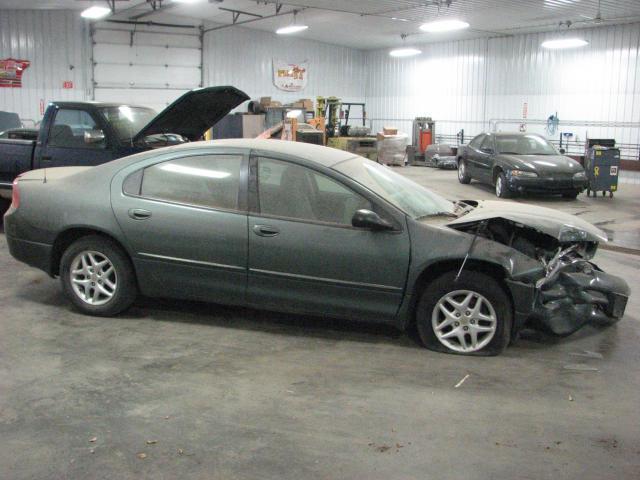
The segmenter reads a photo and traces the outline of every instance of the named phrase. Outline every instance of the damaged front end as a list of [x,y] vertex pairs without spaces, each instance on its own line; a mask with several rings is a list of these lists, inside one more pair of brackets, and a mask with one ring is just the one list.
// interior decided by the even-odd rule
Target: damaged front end
[[[504,216],[493,216],[479,208],[449,224],[451,228],[489,239],[510,247],[540,262],[542,266],[540,277],[530,279],[530,287],[534,289],[533,301],[527,323],[541,328],[557,335],[569,335],[587,323],[612,323],[623,317],[630,291],[628,285],[623,279],[604,272],[591,261],[597,249],[599,241],[606,240],[604,234],[588,223],[589,228],[579,228],[587,223],[557,211],[552,219],[534,213],[550,210],[530,207],[529,211],[524,214],[512,211],[506,212]],[[531,214],[536,218],[531,225],[524,223]],[[564,217],[571,218],[571,223],[566,222]]]

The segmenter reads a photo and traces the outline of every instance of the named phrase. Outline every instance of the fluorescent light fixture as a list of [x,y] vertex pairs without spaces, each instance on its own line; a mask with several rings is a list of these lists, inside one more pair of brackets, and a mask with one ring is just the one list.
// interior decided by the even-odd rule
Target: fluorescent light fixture
[[103,18],[107,16],[111,13],[111,9],[107,7],[101,6],[92,6],[81,12],[81,17],[89,19],[98,19]]
[[293,24],[277,29],[276,32],[278,34],[291,34],[299,32],[308,29],[308,25],[297,25]]
[[389,52],[389,55],[393,57],[406,57],[418,55],[423,52],[421,52],[421,50],[414,48],[406,47],[404,48],[400,48],[394,49]]
[[175,3],[177,3],[192,4],[197,3],[203,0],[172,0],[174,4]]
[[305,30],[309,28],[308,26],[302,23],[297,23],[296,19],[297,15],[297,11],[293,11],[293,18],[292,23],[286,26],[277,29],[276,34],[284,35],[296,33]]
[[435,33],[465,29],[469,27],[469,23],[460,20],[452,19],[447,20],[439,20],[431,22],[426,23],[420,26],[421,30],[426,32]]
[[589,42],[585,40],[578,38],[563,38],[545,41],[540,45],[544,48],[551,49],[560,49],[573,48],[585,46],[589,44]]

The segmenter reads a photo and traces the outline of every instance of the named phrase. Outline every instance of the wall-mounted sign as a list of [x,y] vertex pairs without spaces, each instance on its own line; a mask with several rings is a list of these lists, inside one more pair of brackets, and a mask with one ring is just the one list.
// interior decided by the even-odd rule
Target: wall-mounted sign
[[19,60],[11,58],[0,60],[0,87],[17,88],[22,88],[22,78],[23,72],[30,66],[30,62],[26,60]]
[[273,69],[274,85],[281,90],[295,92],[303,90],[306,86],[308,73],[308,61],[293,63],[280,60],[273,58]]
[[73,89],[74,87],[73,81],[64,81],[63,84],[63,89]]

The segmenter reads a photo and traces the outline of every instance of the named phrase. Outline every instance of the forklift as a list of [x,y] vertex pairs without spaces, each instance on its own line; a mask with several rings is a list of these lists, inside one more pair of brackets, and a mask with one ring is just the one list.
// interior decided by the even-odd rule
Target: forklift
[[420,166],[435,166],[431,159],[427,158],[425,154],[428,146],[435,143],[435,121],[430,117],[416,117],[413,122],[412,144],[407,146],[407,159],[409,165]]

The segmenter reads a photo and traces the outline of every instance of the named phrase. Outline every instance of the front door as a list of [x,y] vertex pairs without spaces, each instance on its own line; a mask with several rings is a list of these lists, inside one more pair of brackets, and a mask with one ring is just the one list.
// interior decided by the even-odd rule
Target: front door
[[492,182],[492,168],[494,160],[495,151],[494,147],[493,138],[491,135],[486,135],[480,147],[476,162],[477,174],[479,179],[488,182]]
[[56,110],[47,136],[45,144],[36,146],[34,168],[41,168],[71,166],[92,166],[101,164],[113,159],[114,155],[106,137],[105,127],[101,119],[95,117],[87,111],[79,108],[60,108]]
[[377,209],[372,202],[336,179],[311,168],[279,159],[261,157],[252,159],[250,197],[255,203],[249,216],[249,268],[248,301],[256,306],[314,314],[360,318],[376,321],[390,321],[395,316],[403,296],[409,260],[409,242],[404,217],[397,231],[377,232],[351,227],[351,218],[357,209]]
[[168,160],[130,168],[115,179],[112,185],[112,203],[117,220],[131,247],[142,293],[152,296],[169,296],[231,304],[242,304],[245,300],[247,273],[247,235],[246,186],[247,157],[240,154],[192,154]]

